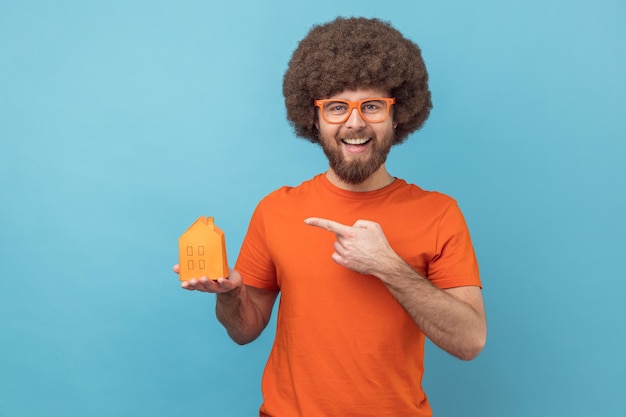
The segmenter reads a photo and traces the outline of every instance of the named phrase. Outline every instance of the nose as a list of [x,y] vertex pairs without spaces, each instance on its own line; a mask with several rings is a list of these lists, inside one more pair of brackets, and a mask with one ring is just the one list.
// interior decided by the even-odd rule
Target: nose
[[344,124],[348,128],[352,129],[357,130],[361,129],[366,126],[367,123],[365,121],[361,116],[358,110],[359,109],[353,108],[351,112],[349,117]]

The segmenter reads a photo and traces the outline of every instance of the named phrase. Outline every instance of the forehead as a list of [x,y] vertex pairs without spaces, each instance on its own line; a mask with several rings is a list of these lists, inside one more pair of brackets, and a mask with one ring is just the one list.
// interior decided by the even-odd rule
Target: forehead
[[347,89],[340,92],[329,97],[329,99],[338,99],[352,101],[356,101],[371,98],[389,97],[389,94],[387,90],[376,88],[360,88],[358,89]]

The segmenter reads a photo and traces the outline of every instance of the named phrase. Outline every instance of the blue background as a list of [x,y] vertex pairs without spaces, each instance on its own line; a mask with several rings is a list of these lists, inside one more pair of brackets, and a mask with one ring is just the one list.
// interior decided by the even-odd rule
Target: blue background
[[425,127],[392,152],[387,166],[394,176],[455,196],[465,214],[480,261],[489,325],[488,345],[476,361],[462,363],[428,344],[425,383],[436,416],[626,416],[626,320],[624,275],[626,192],[626,1],[618,0],[440,1],[247,1],[111,1],[105,2],[0,0],[0,416],[251,416],[261,403],[260,378],[273,337],[271,328],[253,344],[238,348],[213,317],[214,296],[183,291],[170,267],[177,261],[177,237],[200,215],[212,215],[226,233],[230,262],[234,263],[251,214],[259,199],[282,184],[295,185],[327,168],[319,148],[295,137],[286,121],[281,92],[282,76],[292,51],[311,26],[344,14],[387,19],[421,46],[430,74],[435,109]]

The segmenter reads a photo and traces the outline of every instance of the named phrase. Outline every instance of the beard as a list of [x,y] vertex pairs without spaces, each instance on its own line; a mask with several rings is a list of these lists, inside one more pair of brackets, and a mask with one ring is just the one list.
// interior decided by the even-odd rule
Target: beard
[[[371,151],[369,156],[365,157],[358,155],[349,160],[345,156],[342,149],[341,140],[338,138],[330,138],[324,137],[320,132],[320,144],[329,162],[330,167],[340,179],[346,183],[353,185],[357,185],[362,183],[373,175],[385,162],[393,143],[393,132],[379,139],[373,133],[370,140]],[[352,137],[363,137],[363,134],[357,134]],[[330,146],[336,141],[338,145]],[[344,140],[351,138],[343,136]]]

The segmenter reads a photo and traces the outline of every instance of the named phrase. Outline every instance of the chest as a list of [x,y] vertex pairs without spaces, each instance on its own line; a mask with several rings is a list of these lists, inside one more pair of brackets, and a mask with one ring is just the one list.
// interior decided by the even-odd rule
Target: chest
[[418,203],[368,202],[342,203],[341,208],[322,202],[305,202],[287,205],[270,213],[266,223],[267,240],[269,251],[276,268],[279,285],[287,277],[295,276],[300,277],[319,278],[321,273],[328,274],[345,274],[344,268],[338,266],[330,259],[334,251],[335,234],[320,228],[307,225],[303,221],[309,217],[320,217],[351,226],[359,219],[372,221],[380,224],[386,238],[395,252],[420,273],[426,275],[429,261],[437,254],[437,234],[439,218],[438,214],[425,212]]

